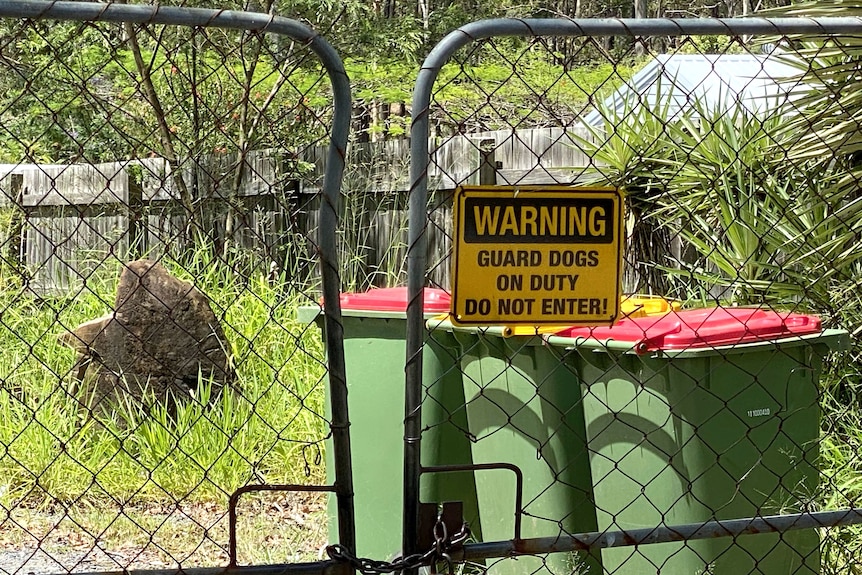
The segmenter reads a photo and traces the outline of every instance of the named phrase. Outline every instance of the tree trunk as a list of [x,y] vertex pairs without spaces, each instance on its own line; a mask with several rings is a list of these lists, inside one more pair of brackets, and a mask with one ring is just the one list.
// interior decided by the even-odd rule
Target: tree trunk
[[417,6],[419,14],[423,24],[423,29],[427,31],[430,27],[430,0],[418,0],[418,4]]
[[[634,15],[636,19],[648,18],[648,4],[647,0],[634,0]],[[644,45],[645,39],[641,38],[635,38],[635,44],[634,48],[635,52],[638,56],[642,56],[646,50]]]
[[[172,179],[179,195],[181,203],[186,213],[187,221],[185,229],[186,238],[190,241],[195,240],[193,231],[196,223],[194,201],[183,177],[173,143],[173,136],[164,111],[152,80],[150,69],[144,60],[136,30],[131,22],[123,22],[125,35],[133,55],[137,70],[141,77],[141,83],[145,97],[153,111],[159,130],[160,139],[165,157],[170,167]],[[127,4],[126,0],[117,0],[121,4]]]

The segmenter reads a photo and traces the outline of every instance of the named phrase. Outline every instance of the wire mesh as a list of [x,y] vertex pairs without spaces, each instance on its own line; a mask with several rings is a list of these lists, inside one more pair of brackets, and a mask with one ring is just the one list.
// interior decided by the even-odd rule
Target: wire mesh
[[[196,9],[53,2],[0,3],[0,64],[3,70],[0,184],[0,333],[3,350],[0,375],[0,573],[212,569],[250,565],[300,563],[295,572],[338,572],[320,551],[327,538],[326,491],[333,491],[334,535],[352,547],[352,510],[338,297],[341,276],[334,249],[338,196],[350,115],[349,89],[341,62],[326,42],[297,22],[268,15]],[[252,492],[228,507],[232,493]],[[296,312],[304,306],[315,311],[307,319]]]
[[[432,50],[422,69],[414,96],[406,426],[405,501],[439,503],[459,499],[474,538],[453,556],[457,570],[497,573],[857,573],[860,554],[857,450],[859,401],[857,372],[859,213],[855,90],[859,20],[774,20],[670,21],[507,20],[475,22],[452,33]],[[624,190],[624,252],[619,276],[602,275],[597,282],[623,285],[619,312],[596,322],[588,291],[600,260],[585,215],[566,215],[535,199],[552,185],[571,191],[597,186]],[[427,296],[436,289],[453,298],[453,316],[428,314]],[[423,534],[418,509],[405,507],[405,548]],[[573,326],[533,326],[562,309]],[[467,203],[493,185],[499,205]],[[521,494],[512,473],[487,464],[514,464],[524,477]],[[474,257],[463,276],[452,259],[462,251]],[[473,212],[452,221],[452,191],[461,186],[453,201]],[[438,474],[440,466],[459,466],[457,472]],[[470,225],[485,229],[482,241]]]
[[[437,570],[548,573],[853,573],[859,556],[857,343],[858,210],[855,92],[859,21],[510,21],[472,25],[452,37],[460,49],[446,66],[422,69],[413,113],[422,134],[413,138],[413,173],[405,186],[404,139],[334,150],[331,73],[306,37],[262,33],[275,19],[261,15],[248,27],[237,14],[84,3],[0,2],[2,57],[2,243],[0,330],[5,340],[0,379],[0,570],[5,573],[185,569],[314,561],[327,541],[347,543],[328,552],[337,562],[295,565],[296,572],[411,570],[433,561]],[[418,287],[452,289],[453,189],[463,185],[621,185],[626,191],[624,293],[614,331],[458,327],[417,306]],[[351,387],[358,514],[355,550],[350,527],[337,530],[349,500],[325,500],[336,462],[328,434],[346,438],[347,414],[331,410],[325,384],[345,390],[339,353],[343,329]],[[409,271],[408,313],[354,308],[339,323],[338,287],[355,290],[401,282]],[[596,255],[568,247],[547,279],[561,308],[580,312],[576,285]],[[487,256],[524,306],[533,272],[520,270],[518,248],[506,244]],[[332,251],[316,230],[342,214],[340,267],[330,258],[323,269],[341,280],[320,284],[316,260]],[[461,502],[471,539],[457,521],[415,522],[423,503]],[[344,208],[323,196],[334,158],[350,162]],[[365,138],[374,141],[383,117],[371,87]],[[404,270],[404,195],[411,188],[410,270]],[[389,137],[397,134],[404,108],[385,120]],[[407,432],[402,486],[402,416],[406,398]],[[406,397],[401,396],[404,352],[408,352]],[[353,496],[349,476],[341,477],[341,495]],[[693,344],[668,336],[696,330]],[[295,484],[318,488],[295,496]]]

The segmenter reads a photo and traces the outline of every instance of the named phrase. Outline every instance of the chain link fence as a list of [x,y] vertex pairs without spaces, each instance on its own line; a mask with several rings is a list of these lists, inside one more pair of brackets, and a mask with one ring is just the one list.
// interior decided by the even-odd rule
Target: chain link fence
[[[326,492],[343,520],[330,522],[343,543],[353,546],[352,497],[338,298],[341,287],[335,228],[351,109],[349,88],[341,60],[327,42],[299,22],[264,14],[138,5],[5,1],[0,4],[0,66],[3,70],[0,139],[0,338],[0,572],[5,574],[235,567],[246,565],[305,563],[304,573],[336,571],[333,562],[319,562],[326,537]],[[314,322],[299,321],[298,307],[314,309]]]
[[[465,520],[472,535],[463,546],[438,552],[438,568],[449,572],[613,574],[858,573],[860,552],[859,459],[859,262],[860,246],[858,40],[862,25],[858,19],[776,19],[619,21],[509,20],[477,22],[457,29],[431,51],[419,75],[414,97],[405,466],[405,551],[425,552],[449,506],[450,534]],[[621,270],[602,242],[616,230],[624,240]],[[453,315],[434,313],[433,288],[452,298]],[[619,220],[597,199],[603,193],[625,206]],[[619,303],[593,294],[619,282],[623,296]],[[561,315],[575,326],[534,326],[532,322]],[[459,107],[439,106],[455,92],[461,94]],[[439,269],[456,269],[450,281],[439,281]],[[545,201],[552,186],[565,186],[553,202]],[[449,250],[428,250],[443,237]]]
[[[862,22],[855,19],[619,21],[509,20],[474,23],[456,31],[431,51],[417,79],[411,141],[378,138],[373,125],[398,133],[406,113],[367,93],[366,132],[347,150],[351,105],[342,63],[324,40],[294,21],[261,14],[118,4],[1,2],[0,215],[0,574],[254,567],[255,572],[412,572],[421,566],[454,573],[857,573],[860,554],[858,312],[858,43]],[[492,239],[470,253],[454,219],[471,216]],[[603,237],[607,231],[622,241],[621,266],[581,236]],[[583,326],[532,326],[536,315],[588,316]],[[609,204],[566,202],[574,187],[601,188]],[[595,283],[621,284],[620,302],[582,292]],[[458,307],[463,280],[481,287],[471,312]],[[466,278],[453,264],[454,250],[475,268]],[[554,185],[558,203],[529,203]],[[621,207],[615,219],[590,207]],[[409,288],[382,292],[367,288],[403,284]]]

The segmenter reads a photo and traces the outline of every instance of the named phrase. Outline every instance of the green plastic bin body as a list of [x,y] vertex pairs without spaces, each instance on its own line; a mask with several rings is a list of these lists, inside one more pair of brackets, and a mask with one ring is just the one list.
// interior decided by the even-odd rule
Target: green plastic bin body
[[[450,322],[429,321],[434,333],[452,330],[461,347],[461,360],[469,430],[475,438],[472,448],[473,463],[507,463],[516,465],[523,474],[523,509],[521,538],[529,538],[595,531],[597,526],[591,491],[589,465],[580,390],[569,370],[537,335],[503,337],[511,332],[503,328],[474,329],[453,327]],[[516,486],[514,473],[510,469],[476,471],[475,478],[484,541],[512,540],[515,535]],[[543,557],[529,556],[488,562],[488,572],[495,574],[588,574],[602,573],[598,553],[553,553]]]
[[[823,355],[846,344],[847,333],[835,330],[820,332],[819,320],[809,325],[815,333],[786,337],[782,338],[715,347],[708,344],[710,337],[684,349],[664,349],[650,340],[650,324],[640,323],[640,338],[627,339],[624,326],[605,339],[610,332],[574,330],[567,335],[585,334],[589,337],[549,337],[549,344],[568,351],[566,359],[581,381],[592,477],[599,531],[637,529],[805,511],[816,497],[818,487],[819,379]],[[820,570],[819,539],[815,530],[796,530],[781,534],[762,534],[604,549],[601,557],[606,570],[617,575],[639,575],[659,572],[665,575],[817,574]],[[699,324],[688,312],[678,312],[682,330],[710,327],[715,317]]]
[[[357,555],[378,560],[389,560],[399,554],[402,546],[404,399],[406,344],[406,288],[372,289],[362,294],[343,294],[342,301],[344,348],[348,393],[354,490]],[[470,441],[463,431],[467,427],[463,386],[457,363],[457,344],[449,334],[435,334],[423,350],[423,411],[422,462],[424,466],[471,463]],[[463,501],[466,520],[473,531],[480,532],[473,472],[422,475],[420,499],[425,502]],[[428,317],[448,308],[448,295],[440,290],[426,290],[426,310],[430,308]],[[332,495],[329,500],[329,541],[338,541],[335,499]],[[301,310],[300,319],[316,318],[319,323],[323,318],[318,307]],[[327,470],[333,469],[332,449],[326,449]],[[335,479],[328,470],[328,482]],[[327,399],[327,417],[330,409]]]

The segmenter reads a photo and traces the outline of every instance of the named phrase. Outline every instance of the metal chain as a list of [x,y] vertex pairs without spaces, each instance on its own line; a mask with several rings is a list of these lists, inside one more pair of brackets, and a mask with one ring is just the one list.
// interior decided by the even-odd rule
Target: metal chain
[[397,557],[391,561],[384,561],[358,557],[340,544],[329,545],[326,549],[328,555],[333,561],[347,562],[356,570],[365,575],[378,575],[388,573],[395,573],[424,566],[433,565],[441,561],[445,561],[451,565],[451,560],[448,556],[448,552],[464,543],[471,534],[468,524],[464,523],[459,531],[450,537],[446,526],[439,515],[434,528],[434,546],[426,552],[413,554],[405,557]]

